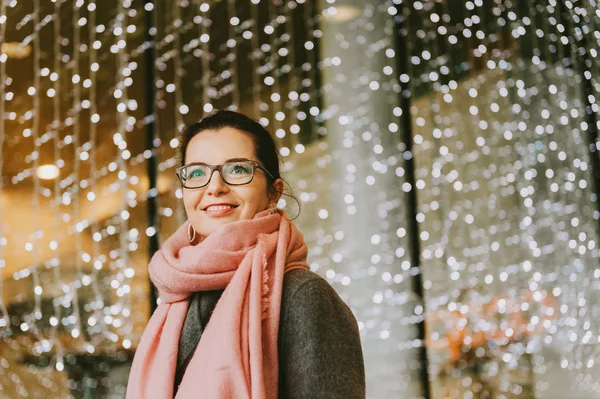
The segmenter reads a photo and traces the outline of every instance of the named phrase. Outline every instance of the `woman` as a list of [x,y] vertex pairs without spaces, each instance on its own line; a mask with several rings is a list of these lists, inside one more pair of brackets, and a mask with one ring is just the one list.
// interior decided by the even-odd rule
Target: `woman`
[[276,205],[283,191],[284,183],[280,176],[277,148],[271,136],[258,122],[234,111],[219,111],[186,128],[183,134],[181,150],[182,166],[176,170],[183,187],[183,202],[189,221],[178,229],[152,258],[149,267],[150,277],[158,289],[162,301],[152,316],[137,349],[129,379],[127,398],[338,398],[349,399],[366,397],[363,358],[356,321],[349,309],[325,280],[310,271],[306,263],[307,247],[300,232]]

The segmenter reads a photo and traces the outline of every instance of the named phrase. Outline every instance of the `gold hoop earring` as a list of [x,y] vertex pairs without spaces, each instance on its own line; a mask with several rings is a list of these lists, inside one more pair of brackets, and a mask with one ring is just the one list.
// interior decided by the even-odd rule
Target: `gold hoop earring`
[[273,214],[274,212],[275,214],[276,208],[276,204],[270,204],[270,208],[271,208],[268,214],[269,216]]
[[188,241],[191,243],[195,240],[196,236],[196,232],[191,223],[189,223],[188,228]]

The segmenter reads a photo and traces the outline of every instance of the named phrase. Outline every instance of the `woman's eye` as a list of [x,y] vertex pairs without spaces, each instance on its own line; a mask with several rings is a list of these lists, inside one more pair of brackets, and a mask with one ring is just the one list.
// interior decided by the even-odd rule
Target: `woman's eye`
[[204,174],[202,170],[196,169],[198,170],[194,170],[189,173],[189,178],[196,178],[204,176]]
[[239,174],[243,174],[248,173],[248,170],[242,166],[241,165],[237,165],[233,168],[232,173]]

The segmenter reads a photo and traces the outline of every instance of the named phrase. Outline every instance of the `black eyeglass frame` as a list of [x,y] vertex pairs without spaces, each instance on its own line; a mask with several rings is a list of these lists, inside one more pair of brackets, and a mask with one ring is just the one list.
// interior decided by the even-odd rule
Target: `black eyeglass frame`
[[[203,163],[197,162],[186,165],[181,166],[176,168],[175,172],[179,180],[184,188],[191,189],[196,189],[206,187],[210,183],[213,174],[216,169],[224,182],[229,185],[234,186],[250,184],[253,180],[256,170],[256,169],[260,169],[268,176],[272,179],[275,180],[275,179],[259,162],[245,159],[241,159],[239,160],[234,160],[228,161],[218,165],[211,165]],[[236,163],[240,163],[243,162],[252,165],[252,176],[250,180],[245,183],[233,184],[228,183],[222,174],[222,169],[223,165],[227,164]],[[210,171],[209,179],[204,185],[200,186],[188,187],[185,182],[181,175],[181,171],[189,166],[200,165],[207,166]]]

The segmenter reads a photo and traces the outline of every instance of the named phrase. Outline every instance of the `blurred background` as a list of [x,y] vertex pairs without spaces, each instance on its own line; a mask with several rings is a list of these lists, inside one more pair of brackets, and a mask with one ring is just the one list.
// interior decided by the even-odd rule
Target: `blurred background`
[[[150,255],[185,219],[175,174],[180,130],[215,109],[230,108],[253,116],[277,137],[286,177],[303,206],[296,222],[307,239],[310,267],[333,285],[357,316],[364,350],[369,398],[507,398],[600,398],[600,326],[599,201],[600,179],[598,126],[600,7],[594,0],[380,0],[0,0],[0,398],[123,398],[132,356],[157,300],[146,273]],[[297,205],[288,199],[278,203],[293,217],[299,214]]]

